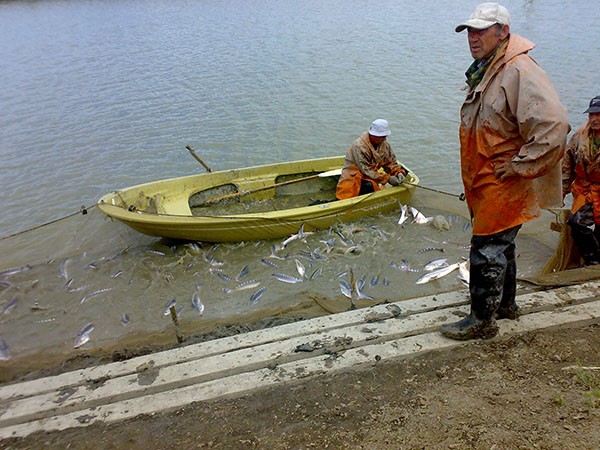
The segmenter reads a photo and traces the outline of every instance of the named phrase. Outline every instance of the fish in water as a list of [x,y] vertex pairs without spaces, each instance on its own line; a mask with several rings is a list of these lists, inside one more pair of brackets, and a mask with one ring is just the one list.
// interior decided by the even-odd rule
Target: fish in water
[[32,267],[31,265],[27,264],[26,265],[19,267],[14,268],[6,269],[0,272],[0,278],[3,278],[7,276],[12,275],[26,271],[31,269]]
[[247,275],[248,275],[249,271],[249,268],[246,264],[241,270],[237,277],[236,276],[236,281],[239,281]]
[[17,296],[10,301],[5,304],[2,308],[2,314],[9,314],[16,306],[18,301]]
[[352,289],[349,283],[345,280],[340,280],[339,284],[342,294],[348,298],[352,298]]
[[262,287],[252,294],[249,300],[249,304],[252,305],[256,304],[258,301],[263,295],[267,289],[267,287],[262,286],[264,287]]
[[113,289],[111,288],[103,288],[105,289],[100,289],[93,292],[83,297],[80,301],[81,304],[85,303],[85,302],[91,298],[101,294],[109,291]]
[[278,273],[274,273],[271,275],[277,279],[277,280],[288,283],[298,283],[303,281],[303,279],[284,274]]
[[441,268],[428,273],[420,277],[416,282],[416,284],[423,284],[428,282],[442,277],[446,275],[459,268],[460,263],[455,263]]
[[304,277],[306,272],[306,268],[305,267],[300,260],[296,259],[295,258],[295,262],[297,271],[301,277]]
[[430,271],[444,267],[448,266],[447,258],[437,258],[430,261],[425,265],[424,269],[428,271]]
[[413,217],[413,223],[423,224],[431,222],[434,219],[431,217],[426,217],[414,207],[410,207],[411,214]]
[[168,301],[166,305],[165,304],[164,316],[168,316],[170,313],[170,309],[171,307],[176,305],[176,300],[173,298],[172,300]]
[[127,326],[129,324],[130,320],[129,315],[125,313],[121,315],[121,323],[123,326]]
[[364,283],[360,283],[360,281],[355,284],[355,290],[359,299],[362,299],[373,300],[373,297],[370,296],[366,294],[362,291],[363,286],[364,288]]
[[0,361],[5,361],[10,359],[11,357],[9,347],[5,340],[2,338],[0,338]]
[[419,270],[417,269],[412,269],[409,264],[408,260],[404,259],[402,260],[401,260],[400,264],[398,264],[393,261],[391,261],[389,265],[401,271],[408,272],[419,272]]
[[376,286],[378,284],[379,280],[379,276],[377,275],[376,275],[371,278],[370,283],[371,286]]
[[398,224],[401,225],[405,223],[408,219],[409,214],[408,209],[408,205],[404,205],[400,204],[401,215],[398,221]]
[[89,323],[81,329],[75,339],[74,348],[78,348],[90,340],[90,333],[94,330],[94,326],[93,323]]
[[445,249],[443,248],[431,247],[428,247],[420,249],[415,253],[420,254],[427,252],[434,251],[445,252]]
[[459,279],[467,286],[469,286],[470,282],[470,275],[469,262],[468,260],[461,263],[460,262],[459,269]]
[[289,243],[295,240],[299,240],[305,242],[306,236],[307,236],[314,233],[312,232],[304,232],[304,224],[302,224],[299,229],[298,233],[294,234],[293,234],[285,240],[283,242],[281,246],[281,248],[285,248]]
[[225,288],[223,288],[223,292],[228,294],[234,291],[239,291],[256,288],[260,285],[260,281],[256,280],[251,280],[242,283],[235,287],[231,289]]
[[67,265],[69,261],[69,258],[67,258],[60,264],[59,271],[59,275],[60,277],[65,279],[65,281],[69,280],[69,277],[67,271]]
[[264,258],[262,258],[261,261],[262,264],[268,267],[274,268],[278,268],[277,264],[268,260]]
[[197,286],[192,297],[192,306],[199,316],[202,316],[205,309],[205,305],[203,303],[200,298],[199,291],[199,286]]
[[313,271],[309,278],[310,279],[312,280],[317,278],[320,276],[321,276],[323,270],[323,266],[320,266],[320,267]]

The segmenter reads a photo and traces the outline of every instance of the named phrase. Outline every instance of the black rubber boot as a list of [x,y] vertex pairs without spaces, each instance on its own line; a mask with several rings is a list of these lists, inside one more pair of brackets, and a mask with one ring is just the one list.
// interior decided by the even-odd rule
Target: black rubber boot
[[505,319],[516,320],[520,315],[520,311],[516,301],[516,280],[517,270],[514,252],[514,247],[506,251],[507,263],[501,300],[498,308],[495,313],[495,319]]
[[494,318],[483,320],[479,319],[472,313],[463,319],[457,322],[443,325],[441,329],[441,333],[448,338],[459,340],[482,339],[490,339],[497,335],[498,331],[498,327]]
[[572,236],[575,243],[586,266],[600,264],[600,247],[597,238],[596,228],[599,228],[594,225],[593,210],[591,205],[587,204],[570,217],[567,223],[571,226]]

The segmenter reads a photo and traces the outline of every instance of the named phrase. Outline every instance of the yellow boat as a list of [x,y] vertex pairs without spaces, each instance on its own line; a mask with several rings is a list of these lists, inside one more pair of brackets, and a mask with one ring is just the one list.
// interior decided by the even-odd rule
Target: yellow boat
[[164,180],[143,184],[106,194],[99,199],[98,206],[104,213],[147,235],[176,239],[209,242],[234,242],[280,238],[298,232],[302,224],[304,231],[325,229],[338,222],[347,222],[397,209],[400,203],[407,204],[420,180],[410,169],[405,183],[396,187],[388,187],[376,192],[340,201],[335,199],[335,188],[345,158],[341,156],[280,163],[207,173]]

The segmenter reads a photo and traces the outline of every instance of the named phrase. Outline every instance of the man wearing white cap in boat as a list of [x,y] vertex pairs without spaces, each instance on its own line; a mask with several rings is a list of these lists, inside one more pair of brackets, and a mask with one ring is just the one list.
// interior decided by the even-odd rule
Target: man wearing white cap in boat
[[391,133],[387,119],[376,119],[371,125],[349,148],[346,153],[343,170],[336,188],[336,197],[341,200],[380,190],[382,185],[388,183],[394,186],[399,186],[408,172],[399,164],[390,144],[387,142],[387,138]]

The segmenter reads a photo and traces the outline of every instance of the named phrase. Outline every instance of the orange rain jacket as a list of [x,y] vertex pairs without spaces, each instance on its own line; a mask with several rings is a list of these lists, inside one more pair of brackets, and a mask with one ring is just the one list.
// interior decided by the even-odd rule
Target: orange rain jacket
[[573,203],[570,211],[574,213],[587,203],[591,203],[593,207],[595,223],[600,223],[600,152],[595,155],[591,155],[590,142],[590,126],[589,121],[575,132],[569,141],[564,159],[562,164],[563,180],[563,199],[570,191],[573,196]]
[[[373,182],[373,186],[376,191],[381,189],[380,185],[385,185],[388,181],[391,175],[397,175],[401,172],[405,172],[398,163],[395,155],[387,141],[382,142],[376,151],[370,141],[368,132],[364,132],[349,148],[346,153],[343,169],[336,188],[336,197],[340,200],[354,197],[359,194],[362,180],[365,179]],[[382,167],[385,173],[379,171]]]
[[[567,112],[560,102],[558,95],[544,71],[527,53],[535,45],[521,36],[511,34],[505,50],[498,53],[488,68],[482,80],[474,90],[470,90],[461,109],[460,139],[461,145],[461,169],[466,198],[472,219],[474,235],[488,235],[498,233],[526,222],[539,216],[541,207],[558,207],[562,205],[560,160],[563,155],[569,129]],[[517,175],[501,181],[494,176],[494,165],[509,160]]]

